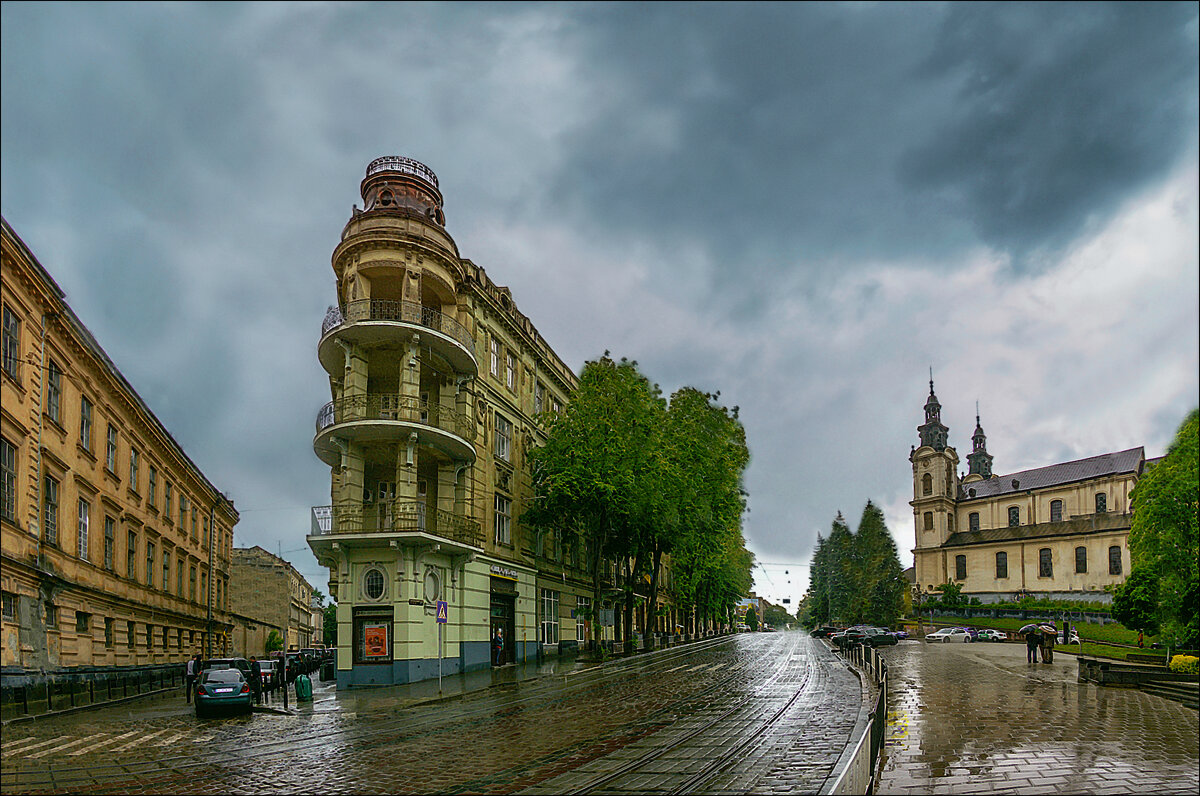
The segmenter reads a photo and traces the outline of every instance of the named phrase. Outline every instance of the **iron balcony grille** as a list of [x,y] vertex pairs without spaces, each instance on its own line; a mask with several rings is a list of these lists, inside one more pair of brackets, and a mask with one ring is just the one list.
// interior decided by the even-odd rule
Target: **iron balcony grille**
[[470,352],[474,354],[474,341],[472,336],[462,324],[441,312],[414,302],[391,300],[364,299],[347,303],[344,314],[337,306],[329,308],[322,324],[322,337],[340,325],[366,321],[380,321],[401,322],[422,326],[449,336]]
[[484,539],[479,523],[468,517],[428,506],[424,502],[398,499],[376,503],[343,503],[312,508],[311,536],[338,534],[389,533],[423,533],[477,547],[482,547]]
[[404,421],[434,427],[455,435],[464,440],[470,440],[473,427],[468,417],[457,411],[445,408],[438,403],[429,402],[416,397],[391,394],[365,394],[345,397],[329,402],[319,411],[315,429],[318,434],[332,425],[355,421],[376,420]]
[[368,166],[366,172],[367,178],[379,172],[390,171],[405,173],[419,177],[431,183],[436,187],[438,184],[438,180],[434,172],[426,165],[414,159],[401,156],[385,156],[374,159]]

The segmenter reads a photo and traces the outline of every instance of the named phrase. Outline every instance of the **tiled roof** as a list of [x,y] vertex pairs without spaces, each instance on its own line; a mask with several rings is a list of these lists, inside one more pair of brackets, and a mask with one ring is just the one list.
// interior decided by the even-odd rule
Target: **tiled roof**
[[1106,513],[1089,515],[1060,522],[1050,522],[1010,527],[1005,527],[953,533],[941,547],[955,547],[987,543],[1015,541],[1052,537],[1071,536],[1100,531],[1115,531],[1130,529],[1132,514]]
[[1048,466],[990,478],[964,485],[960,500],[979,499],[1087,480],[1105,476],[1127,473],[1140,473],[1144,457],[1144,449],[1140,446],[1131,449]]

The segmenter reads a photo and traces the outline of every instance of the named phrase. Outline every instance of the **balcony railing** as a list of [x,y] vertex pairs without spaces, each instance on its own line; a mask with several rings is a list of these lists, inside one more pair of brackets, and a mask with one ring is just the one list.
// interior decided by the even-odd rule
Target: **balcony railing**
[[313,507],[310,535],[317,536],[337,534],[388,533],[423,533],[477,547],[482,547],[484,539],[479,523],[465,516],[430,507],[419,501],[392,500],[375,503],[347,503]]
[[370,177],[374,174],[386,171],[394,171],[414,175],[426,180],[438,187],[438,180],[434,172],[424,164],[414,159],[401,156],[384,156],[371,161],[366,170],[366,176]]
[[391,300],[364,299],[347,303],[345,313],[336,306],[329,308],[322,324],[322,337],[331,330],[343,324],[365,321],[387,321],[414,324],[442,333],[454,339],[473,354],[475,341],[467,329],[454,319],[438,311],[414,302]]
[[332,425],[349,422],[372,420],[402,421],[435,427],[469,441],[472,435],[472,425],[468,417],[454,410],[447,409],[437,403],[432,403],[415,397],[392,394],[366,394],[346,397],[329,402],[320,410],[316,423],[316,432],[319,433]]

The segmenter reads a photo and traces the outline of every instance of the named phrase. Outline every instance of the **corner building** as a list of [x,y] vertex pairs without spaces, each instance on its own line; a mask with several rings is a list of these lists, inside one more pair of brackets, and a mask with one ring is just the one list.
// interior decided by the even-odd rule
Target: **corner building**
[[913,501],[916,544],[914,548],[915,583],[926,591],[934,591],[944,583],[959,583],[964,594],[989,604],[1026,596],[1111,602],[1108,587],[1122,583],[1130,567],[1128,539],[1132,516],[1131,493],[1142,473],[1158,459],[1147,460],[1141,447],[999,476],[992,472],[993,457],[986,450],[986,437],[977,415],[966,476],[958,476],[959,456],[949,442],[949,430],[940,420],[941,407],[930,380],[924,423],[917,428],[921,443],[910,452],[914,486]]
[[[411,158],[388,156],[371,161],[361,184],[362,210],[356,206],[331,259],[337,282],[337,304],[327,312],[318,346],[319,361],[329,376],[332,399],[318,414],[313,449],[331,469],[331,503],[313,508],[309,545],[330,574],[329,589],[338,604],[337,687],[412,682],[446,673],[486,668],[496,663],[490,650],[493,631],[502,629],[505,640],[503,662],[532,660],[542,651],[544,619],[569,623],[575,597],[553,600],[554,617],[544,617],[532,540],[522,538],[516,521],[532,494],[525,454],[540,440],[535,415],[558,409],[575,387],[575,377],[515,306],[508,289],[492,283],[482,268],[462,257],[444,226],[443,200],[434,171]],[[560,581],[561,590],[586,595],[581,566]],[[437,602],[446,601],[448,613],[439,650]]]

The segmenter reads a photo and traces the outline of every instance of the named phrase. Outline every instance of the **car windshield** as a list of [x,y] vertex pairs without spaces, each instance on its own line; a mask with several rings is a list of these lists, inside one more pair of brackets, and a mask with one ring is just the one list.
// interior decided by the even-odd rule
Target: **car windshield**
[[209,670],[205,672],[203,682],[208,683],[237,683],[242,681],[241,673],[235,669],[222,669],[220,670]]

